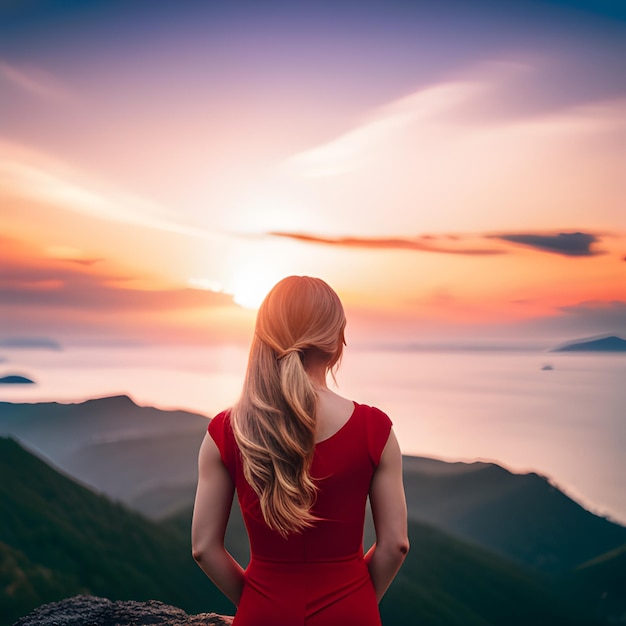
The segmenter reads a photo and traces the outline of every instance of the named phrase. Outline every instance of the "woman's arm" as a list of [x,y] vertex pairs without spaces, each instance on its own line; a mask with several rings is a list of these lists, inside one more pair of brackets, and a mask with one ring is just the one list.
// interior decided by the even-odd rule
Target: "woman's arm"
[[211,436],[207,433],[199,451],[199,476],[192,522],[192,554],[199,566],[220,590],[237,606],[243,589],[244,573],[242,568],[224,548],[224,538],[234,493],[234,485],[230,475],[223,463],[218,449]]
[[401,452],[395,434],[391,431],[372,481],[369,494],[376,534],[376,542],[365,556],[379,603],[395,576],[409,551],[409,544],[407,530],[407,514],[406,501],[402,479],[402,461]]

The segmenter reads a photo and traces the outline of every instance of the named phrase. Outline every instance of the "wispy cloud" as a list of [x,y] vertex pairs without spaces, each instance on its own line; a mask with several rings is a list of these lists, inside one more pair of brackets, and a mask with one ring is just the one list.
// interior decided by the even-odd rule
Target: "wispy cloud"
[[[533,119],[540,109],[541,90],[537,83],[542,76],[537,67],[550,61],[545,58],[518,59],[510,58],[477,63],[459,73],[458,78],[426,86],[371,111],[364,119],[355,121],[354,127],[328,142],[296,154],[283,163],[282,170],[304,178],[336,176],[380,162],[380,154],[385,152],[390,142],[396,147],[403,145],[408,147],[407,156],[412,152],[417,155],[425,148],[432,153],[434,140],[456,147],[460,138],[472,141],[478,127],[485,134],[506,122],[514,126],[513,120]],[[562,103],[563,109],[569,115],[570,103]],[[447,133],[446,128],[451,123],[456,133]]]
[[558,306],[548,315],[542,314],[533,316],[527,319],[516,321],[518,332],[550,336],[554,342],[561,341],[570,341],[577,338],[610,334],[626,337],[626,300],[609,300],[597,299],[582,301],[572,304]]
[[310,178],[333,176],[343,174],[368,164],[385,142],[411,124],[429,119],[440,117],[480,89],[480,85],[462,82],[451,82],[425,88],[394,101],[372,112],[368,119],[357,125],[351,130],[323,145],[296,154],[283,163],[282,168],[286,172]]
[[163,282],[162,277],[129,269],[119,269],[119,264],[104,258],[99,264],[86,265],[71,263],[62,258],[52,258],[36,246],[15,239],[0,236],[0,305],[3,311],[0,339],[21,338],[20,347],[4,343],[0,348],[25,347],[33,337],[55,337],[65,346],[83,342],[130,342],[140,344],[153,343],[208,343],[240,339],[241,325],[250,321],[240,315],[240,308],[234,304],[232,295],[182,283]]
[[72,97],[68,88],[64,86],[58,78],[50,73],[38,67],[18,64],[0,58],[0,79],[25,92],[47,100],[58,101],[66,101]]
[[[458,245],[459,236],[439,236],[425,235],[414,238],[390,237],[381,238],[371,237],[338,237],[334,238],[302,233],[272,232],[268,235],[298,240],[307,243],[320,244],[350,248],[387,249],[394,250],[408,250],[439,253],[465,255],[493,255],[506,254],[505,250],[497,248],[466,247]],[[447,241],[447,246],[439,243]]]
[[92,179],[66,164],[19,146],[0,143],[0,189],[6,194],[41,202],[59,209],[71,211],[109,221],[155,229],[206,240],[222,240],[229,236],[187,223],[182,215],[154,201]]
[[73,263],[84,266],[90,266],[103,261],[103,258],[94,258],[86,256],[80,249],[67,246],[48,246],[45,251],[49,257],[60,261],[64,261],[69,263]]
[[184,288],[170,289],[138,289],[131,286],[121,287],[107,282],[113,278],[118,282],[121,277],[95,276],[65,271],[58,268],[47,270],[43,268],[18,271],[17,277],[0,276],[0,302],[5,306],[48,308],[70,308],[74,310],[121,311],[147,311],[202,308],[232,304],[232,296],[201,289]]
[[603,251],[592,249],[592,245],[597,243],[601,240],[597,236],[591,233],[577,232],[563,232],[556,234],[516,233],[503,233],[491,235],[488,237],[534,248],[543,251],[574,257],[593,256],[604,253]]
[[[338,247],[397,250],[406,250],[457,255],[486,256],[507,254],[512,252],[512,248],[518,245],[529,247],[541,252],[548,252],[568,257],[589,257],[604,254],[606,252],[592,247],[601,241],[600,235],[583,232],[563,232],[554,234],[538,233],[503,233],[479,235],[461,234],[443,234],[435,235],[429,234],[413,237],[365,237],[349,236],[331,237],[307,233],[275,231],[268,233],[270,236],[286,238],[306,243],[326,245]],[[492,246],[494,241],[504,242],[498,247]],[[480,245],[485,242],[491,245]]]
[[626,333],[626,301],[616,300],[611,301],[586,301],[571,305],[560,307],[559,310],[570,317],[582,320],[595,326],[602,328],[606,332],[615,332]]
[[[287,188],[294,199],[306,198],[319,220],[334,225],[335,233],[350,233],[356,223],[359,235],[382,235],[394,238],[395,233],[437,231],[453,228],[467,232],[502,231],[504,235],[531,234],[535,231],[558,232],[562,224],[573,223],[585,231],[593,213],[593,223],[614,224],[622,209],[619,203],[626,100],[620,98],[588,103],[555,100],[545,101],[540,97],[541,85],[531,64],[501,64],[469,68],[459,79],[432,85],[375,109],[332,140],[293,155],[282,164],[275,186],[280,192]],[[597,252],[597,242],[591,242],[584,254],[588,256]],[[290,227],[284,230],[310,232],[311,228],[305,223],[301,229]],[[560,251],[569,249],[573,257],[575,245],[558,247]],[[557,250],[548,239],[543,241],[547,248]],[[529,102],[516,106],[524,96]],[[273,225],[269,230],[283,230]]]
[[144,289],[136,285],[146,277],[111,272],[105,269],[96,272],[85,266],[70,265],[63,259],[37,258],[13,255],[4,252],[4,247],[0,252],[0,301],[4,306],[42,310],[49,309],[71,309],[77,311],[161,311],[181,309],[199,309],[232,304],[232,296],[203,289],[196,289],[188,287]]

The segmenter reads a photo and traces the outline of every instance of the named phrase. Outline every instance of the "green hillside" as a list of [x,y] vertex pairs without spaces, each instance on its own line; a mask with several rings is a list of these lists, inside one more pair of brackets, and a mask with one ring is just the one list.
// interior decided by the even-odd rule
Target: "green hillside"
[[626,528],[589,512],[554,486],[546,479],[534,473],[516,475],[493,463],[452,463],[417,457],[404,457],[404,479],[410,518],[431,524],[456,536],[471,541],[520,563],[551,573],[565,572],[597,556],[626,543]]
[[44,402],[34,403],[18,403],[0,402],[0,436],[11,436],[22,442],[29,448],[81,482],[145,515],[154,519],[193,501],[197,479],[197,453],[208,424],[208,418],[188,411],[160,409],[148,406],[140,406],[127,396],[112,396],[75,403]]
[[[245,525],[238,503],[236,496],[233,501],[233,504],[225,538],[225,543],[226,547],[236,560],[244,566],[249,562],[250,552]],[[163,520],[163,525],[174,529],[183,536],[188,536],[191,531],[191,523],[193,512],[193,507],[186,507],[176,513]]]
[[0,625],[5,626],[42,603],[81,593],[90,593],[112,599],[160,600],[192,612],[211,610],[232,613],[232,606],[215,589],[195,564],[190,554],[189,535],[150,521],[68,479],[22,448],[13,439],[0,438],[0,582]]
[[11,547],[4,543],[0,543],[0,624],[10,624],[16,619],[40,604],[50,602],[86,591],[74,577],[67,575],[63,572],[44,566],[31,560],[22,552]]
[[624,623],[626,616],[626,543],[618,548],[596,558],[578,567],[568,575],[564,577],[561,583],[562,587],[577,595],[590,607],[594,614],[608,619],[609,623]]
[[505,559],[478,547],[465,543],[423,523],[409,522],[411,550],[399,574],[381,603],[381,613],[386,624],[426,624],[432,626],[579,626],[600,623],[587,616],[588,612],[580,606],[576,607],[573,601],[557,593],[552,584],[541,574],[524,569]]

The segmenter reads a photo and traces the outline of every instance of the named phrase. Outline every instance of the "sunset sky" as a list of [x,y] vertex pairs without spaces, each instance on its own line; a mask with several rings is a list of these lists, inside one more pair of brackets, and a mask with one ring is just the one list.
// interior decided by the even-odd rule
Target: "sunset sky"
[[356,342],[541,341],[547,343],[600,334],[626,334],[626,9],[622,3],[605,1],[549,2],[193,2],[39,1],[3,2],[0,11],[0,259],[1,342],[52,340],[62,345],[128,343],[204,344],[248,340],[257,301],[281,277],[292,274],[320,275],[338,291],[348,309],[349,331]]

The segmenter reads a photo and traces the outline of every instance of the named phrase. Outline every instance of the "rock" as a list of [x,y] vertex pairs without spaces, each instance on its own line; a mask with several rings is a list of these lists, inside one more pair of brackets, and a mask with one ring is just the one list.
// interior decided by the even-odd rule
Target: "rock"
[[28,615],[19,619],[13,626],[131,626],[156,625],[179,626],[231,626],[233,618],[212,613],[204,613],[190,616],[181,609],[156,601],[141,602],[135,601],[115,601],[93,596],[80,595],[60,601],[40,606]]

